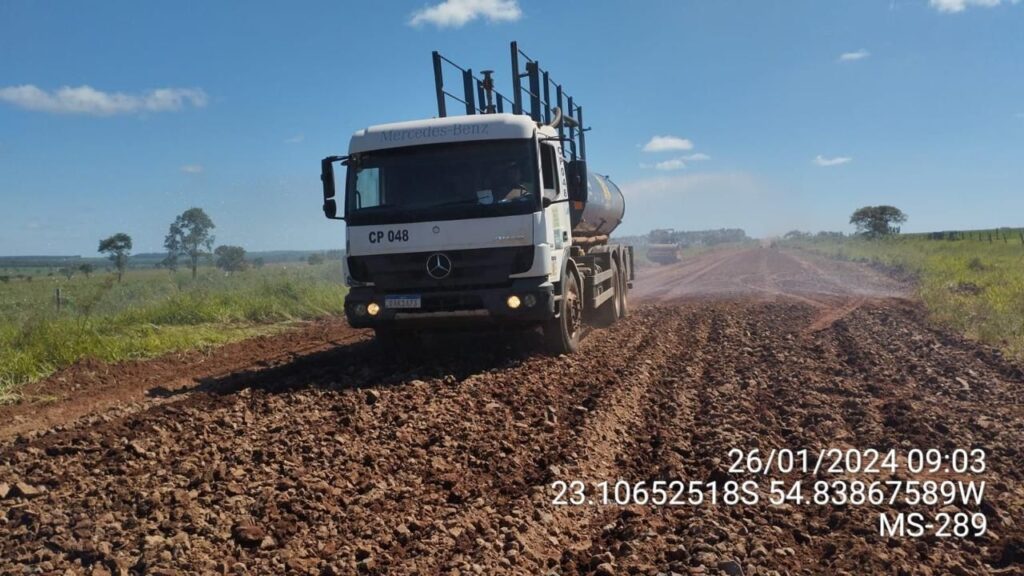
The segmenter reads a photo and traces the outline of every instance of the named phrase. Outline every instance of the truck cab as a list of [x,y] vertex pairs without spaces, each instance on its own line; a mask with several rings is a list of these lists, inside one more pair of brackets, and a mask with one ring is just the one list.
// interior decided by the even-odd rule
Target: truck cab
[[346,315],[354,327],[377,327],[438,320],[476,320],[534,324],[554,314],[553,287],[559,280],[564,249],[571,239],[569,210],[564,169],[558,139],[552,128],[545,130],[523,115],[495,114],[453,117],[373,126],[352,135],[345,165],[343,210],[347,226],[345,277],[351,289],[345,304]]

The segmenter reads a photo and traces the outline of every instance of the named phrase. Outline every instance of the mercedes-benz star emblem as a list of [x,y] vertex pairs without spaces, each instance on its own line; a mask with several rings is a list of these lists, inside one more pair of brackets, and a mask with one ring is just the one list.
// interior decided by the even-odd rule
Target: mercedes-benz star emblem
[[427,273],[433,278],[439,280],[443,279],[450,275],[453,268],[450,258],[445,255],[440,253],[436,253],[428,257],[426,263]]

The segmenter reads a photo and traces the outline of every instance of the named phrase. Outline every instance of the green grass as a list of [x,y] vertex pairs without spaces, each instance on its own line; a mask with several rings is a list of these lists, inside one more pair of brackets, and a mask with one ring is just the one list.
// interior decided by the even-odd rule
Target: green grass
[[1018,230],[1008,231],[1003,229],[988,242],[988,231],[974,231],[957,240],[935,240],[922,233],[875,240],[853,237],[838,239],[813,239],[786,241],[786,245],[797,246],[836,258],[878,263],[903,270],[916,276],[918,294],[935,320],[980,341],[999,346],[1017,358],[1024,358],[1024,247]]
[[[62,276],[37,277],[32,281],[13,279],[0,285],[0,402],[16,399],[20,387],[86,357],[109,361],[151,357],[174,351],[212,346],[270,332],[289,322],[343,313],[344,293],[339,261],[317,266],[302,264],[271,266],[228,275],[214,269],[201,269],[196,281],[186,272],[171,274],[162,270],[129,270],[119,285],[112,274],[94,273],[90,279],[78,274],[69,281]],[[64,302],[57,311],[55,293],[60,288]]]

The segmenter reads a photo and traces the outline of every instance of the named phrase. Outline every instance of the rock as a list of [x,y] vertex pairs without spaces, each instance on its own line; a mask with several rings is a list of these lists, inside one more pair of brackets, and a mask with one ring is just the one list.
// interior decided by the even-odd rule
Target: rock
[[1013,536],[1015,537],[1008,537],[998,543],[996,547],[998,551],[995,564],[1001,566],[1009,566],[1024,563],[1024,538]]
[[666,559],[671,562],[679,562],[688,560],[689,554],[685,546],[681,545],[673,549],[669,550],[665,553]]
[[0,499],[4,499],[11,493],[11,488],[9,484],[5,483],[0,483]]
[[734,560],[726,560],[718,563],[717,568],[724,572],[729,576],[744,576],[744,572],[741,565]]
[[44,494],[41,490],[33,486],[23,482],[17,482],[14,486],[15,492],[25,498],[33,498]]
[[396,537],[400,543],[406,543],[412,536],[411,532],[408,527],[404,524],[399,524],[394,531]]
[[595,576],[615,576],[615,570],[612,564],[606,562],[598,565],[595,570]]
[[367,405],[373,405],[377,403],[380,399],[380,395],[379,391],[370,389],[366,391],[365,397],[365,401]]
[[971,572],[962,565],[963,564],[955,563],[946,567],[949,571],[949,573],[958,576],[970,576]]
[[266,535],[264,530],[258,526],[250,523],[238,523],[232,529],[232,536],[236,542],[243,546],[250,547],[254,547],[262,544]]

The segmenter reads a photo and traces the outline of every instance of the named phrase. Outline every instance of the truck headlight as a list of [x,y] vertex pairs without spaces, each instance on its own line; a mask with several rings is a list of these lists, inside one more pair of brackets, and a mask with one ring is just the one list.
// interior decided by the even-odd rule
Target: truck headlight
[[510,295],[507,299],[507,305],[509,308],[514,310],[519,308],[521,304],[521,301],[519,297],[515,295]]
[[367,313],[367,306],[364,304],[358,304],[354,307],[354,311],[357,316],[365,316]]
[[374,302],[370,302],[366,307],[367,311],[370,316],[377,316],[380,311],[380,306]]
[[523,302],[527,308],[531,308],[536,305],[537,301],[536,297],[532,294],[528,294],[523,297]]

